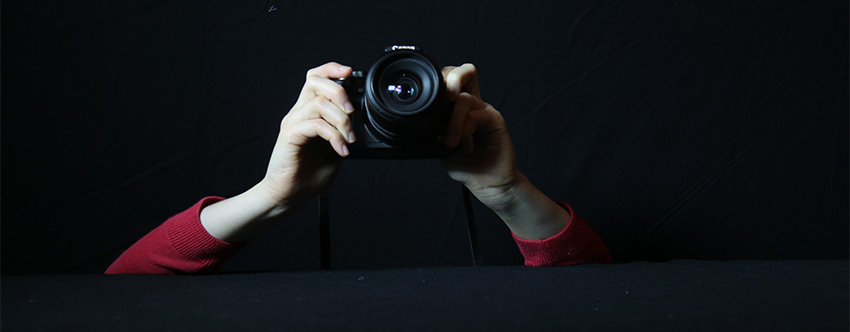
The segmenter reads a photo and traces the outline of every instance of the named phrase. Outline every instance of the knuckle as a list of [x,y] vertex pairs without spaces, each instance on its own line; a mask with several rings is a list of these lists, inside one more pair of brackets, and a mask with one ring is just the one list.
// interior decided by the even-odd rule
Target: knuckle
[[321,96],[316,96],[316,97],[310,100],[309,103],[312,106],[310,107],[319,108],[324,104],[325,101],[325,98]]
[[308,73],[308,75],[305,79],[305,86],[309,88],[311,88],[315,86],[317,82],[318,77],[317,75]]
[[292,114],[295,113],[299,110],[298,109],[294,108],[288,112],[280,121],[280,127],[282,128],[291,126],[294,121],[296,121],[294,118],[297,116]]
[[321,73],[326,72],[328,67],[334,66],[338,66],[340,65],[335,62],[327,62],[327,63],[311,69],[307,71],[306,77],[318,76],[322,76]]
[[315,136],[324,137],[327,135],[327,131],[325,127],[322,122],[324,121],[316,120],[311,120],[309,124],[313,129]]
[[332,142],[336,145],[342,145],[346,143],[344,137],[343,139],[343,135],[337,132],[335,133],[334,133],[330,140]]
[[351,128],[352,124],[351,119],[347,116],[345,116],[340,119],[339,124],[344,128]]
[[470,103],[474,101],[474,95],[471,94],[471,93],[464,91],[459,94],[458,99],[459,102],[468,103]]
[[294,128],[282,127],[281,132],[282,136],[284,137],[286,141],[293,141],[297,139],[300,134],[299,131]]
[[340,85],[338,84],[334,84],[331,88],[332,92],[335,96],[335,97],[341,99],[339,100],[343,100],[347,98],[347,94],[346,90]]

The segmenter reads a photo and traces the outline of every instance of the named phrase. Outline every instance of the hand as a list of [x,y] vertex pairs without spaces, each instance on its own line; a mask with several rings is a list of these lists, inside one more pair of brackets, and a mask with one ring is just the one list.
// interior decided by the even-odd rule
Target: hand
[[505,120],[495,108],[481,99],[477,76],[477,69],[471,64],[465,64],[459,67],[446,67],[442,70],[446,83],[448,96],[455,100],[454,108],[444,140],[446,147],[455,150],[450,156],[442,160],[442,164],[452,179],[463,184],[486,206],[495,212],[518,237],[533,240],[548,238],[560,232],[566,227],[571,215],[531,184],[525,176],[517,169],[515,151],[507,130]]
[[330,79],[348,77],[352,71],[350,67],[331,62],[308,71],[305,83],[295,104],[281,122],[279,134],[269,162],[266,174],[262,181],[244,193],[229,199],[218,202],[203,209],[200,216],[202,224],[209,233],[220,240],[231,242],[246,241],[269,226],[276,217],[293,212],[330,185],[339,168],[341,158],[349,155],[347,144],[353,142],[356,138],[348,115],[354,110],[344,89]]
[[493,207],[501,205],[505,192],[517,184],[520,177],[515,161],[515,151],[502,116],[493,106],[481,100],[476,67],[471,64],[465,64],[459,67],[445,67],[442,71],[445,78],[449,98],[455,99],[455,103],[444,141],[447,148],[457,150],[447,158],[443,160],[443,164],[452,179],[465,185],[485,205]]
[[[332,62],[308,71],[305,84],[296,103],[282,121],[279,135],[269,163],[266,175],[262,182],[273,199],[282,208],[290,209],[299,206],[328,187],[339,168],[341,158],[349,155],[347,143],[353,143],[356,139],[349,116],[354,109],[344,89],[330,78],[342,78],[351,75],[351,68]],[[328,142],[337,155],[329,154],[327,148]]]

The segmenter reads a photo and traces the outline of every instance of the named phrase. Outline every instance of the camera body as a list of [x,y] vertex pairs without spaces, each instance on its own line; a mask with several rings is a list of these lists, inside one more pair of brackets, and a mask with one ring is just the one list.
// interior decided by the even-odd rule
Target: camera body
[[451,112],[451,103],[445,99],[445,85],[440,69],[416,46],[396,46],[386,47],[384,54],[371,67],[365,76],[362,71],[354,71],[351,76],[337,81],[346,91],[355,110],[350,116],[357,140],[349,146],[350,158],[374,159],[378,158],[397,159],[415,159],[436,158],[447,155],[448,151],[439,139],[445,132]]

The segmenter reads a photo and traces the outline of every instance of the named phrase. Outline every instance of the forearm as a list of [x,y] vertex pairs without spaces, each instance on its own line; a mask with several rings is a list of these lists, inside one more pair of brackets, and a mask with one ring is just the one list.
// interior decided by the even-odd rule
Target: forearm
[[572,213],[572,209],[567,203],[559,203],[552,200],[531,184],[525,176],[518,174],[513,186],[506,186],[504,190],[495,190],[486,194],[482,193],[483,203],[492,209],[505,223],[511,230],[527,265],[534,266],[562,266],[591,263],[611,263],[611,257],[603,242],[583,220]]
[[276,218],[286,213],[288,209],[280,207],[263,187],[264,183],[260,183],[241,194],[205,207],[200,214],[201,223],[210,235],[222,241],[237,243],[246,242],[269,227]]
[[534,186],[523,174],[519,172],[513,184],[502,189],[493,189],[488,192],[482,191],[475,193],[481,202],[497,214],[516,236],[529,240],[539,240],[548,238],[559,233],[567,227],[570,219],[570,213],[548,197]]

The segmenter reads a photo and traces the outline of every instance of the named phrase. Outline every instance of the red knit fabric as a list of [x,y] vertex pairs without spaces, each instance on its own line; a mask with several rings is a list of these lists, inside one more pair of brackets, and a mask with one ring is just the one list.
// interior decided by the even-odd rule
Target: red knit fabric
[[516,242],[525,260],[525,266],[565,266],[592,263],[611,263],[611,258],[608,250],[600,239],[593,231],[573,210],[571,206],[563,202],[558,202],[561,206],[569,211],[571,216],[566,228],[559,233],[549,238],[540,240],[525,240],[513,235]]
[[[203,207],[221,200],[221,197],[206,197],[185,211],[174,216],[142,238],[123,253],[107,270],[106,274],[201,274],[217,272],[224,261],[242,248],[244,244],[230,243],[216,239],[207,232],[200,221],[200,212]],[[525,264],[531,266],[562,266],[589,263],[610,263],[611,259],[606,247],[585,222],[574,213],[569,205],[558,202],[572,214],[568,225],[562,232],[549,238],[537,241],[525,240],[514,236],[521,252],[525,258]]]
[[223,199],[219,197],[206,197],[185,211],[172,217],[138,241],[121,255],[107,270],[106,274],[201,274],[217,272],[224,261],[242,248],[244,244],[229,243],[217,239],[209,234],[200,222],[200,212],[203,207]]

